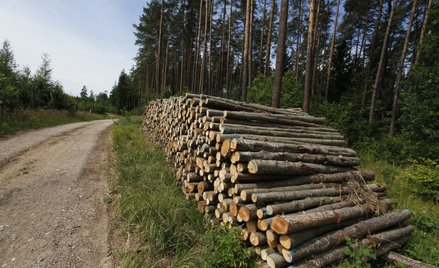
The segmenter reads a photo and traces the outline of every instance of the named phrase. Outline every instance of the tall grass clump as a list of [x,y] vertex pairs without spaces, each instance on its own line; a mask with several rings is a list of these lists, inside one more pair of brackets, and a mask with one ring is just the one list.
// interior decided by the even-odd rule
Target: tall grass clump
[[[242,249],[236,236],[231,235],[227,236],[225,230],[206,226],[202,215],[197,212],[194,205],[189,201],[185,199],[176,183],[174,174],[161,149],[146,138],[141,129],[141,118],[132,119],[124,118],[117,123],[113,130],[113,147],[116,157],[117,185],[113,186],[118,194],[116,220],[125,233],[137,239],[138,246],[121,254],[120,265],[126,267],[191,267],[198,266],[208,263],[213,263],[204,267],[215,267],[214,263],[217,258],[225,261],[219,267],[248,267],[242,262],[249,262],[247,255],[241,256]],[[234,263],[228,258],[222,258],[231,251],[235,252],[233,256],[238,264]]]

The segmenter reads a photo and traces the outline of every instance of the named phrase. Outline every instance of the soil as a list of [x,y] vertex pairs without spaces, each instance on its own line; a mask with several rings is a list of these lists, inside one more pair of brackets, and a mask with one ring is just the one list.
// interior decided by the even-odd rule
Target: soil
[[112,120],[103,120],[84,123],[71,124],[24,133],[0,140],[0,267],[113,267],[113,261],[110,230],[111,215],[109,206],[104,202],[108,191],[108,184],[112,179],[111,162],[111,130]]

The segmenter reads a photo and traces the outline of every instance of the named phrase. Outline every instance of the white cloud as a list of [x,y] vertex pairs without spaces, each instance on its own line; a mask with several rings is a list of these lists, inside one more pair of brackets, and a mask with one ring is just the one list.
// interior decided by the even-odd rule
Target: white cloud
[[[104,0],[91,4],[86,1],[77,1],[75,6],[69,1],[48,1],[16,0],[12,1],[0,0],[0,24],[3,28],[0,32],[0,40],[8,39],[11,43],[17,62],[20,66],[29,65],[34,72],[41,63],[41,57],[42,53],[48,53],[52,62],[53,78],[61,82],[66,92],[72,95],[78,95],[83,84],[96,93],[110,90],[116,80],[122,68],[129,69],[133,63],[132,59],[135,55],[136,49],[131,25],[135,23],[141,11],[141,7],[135,9],[136,14],[122,16],[118,13],[129,12],[121,9],[123,5],[112,5]],[[89,9],[91,5],[92,9],[84,13],[82,9]],[[107,7],[99,11],[99,5]],[[128,17],[132,21],[127,21]]]

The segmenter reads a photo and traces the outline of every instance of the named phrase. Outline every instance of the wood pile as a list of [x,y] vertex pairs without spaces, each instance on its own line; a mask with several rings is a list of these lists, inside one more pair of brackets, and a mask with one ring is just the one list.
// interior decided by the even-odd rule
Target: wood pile
[[155,141],[164,146],[166,154],[176,168],[176,178],[187,198],[196,202],[198,210],[209,218],[213,224],[238,225],[242,227],[242,238],[248,245],[252,245],[256,252],[269,267],[323,267],[342,260],[345,256],[346,249],[354,246],[345,244],[347,238],[359,241],[354,245],[372,248],[377,255],[384,255],[407,241],[414,228],[404,223],[410,216],[409,211],[393,211],[391,201],[386,198],[386,185],[369,183],[375,179],[372,172],[361,172],[354,168],[361,163],[355,151],[346,147],[344,137],[334,129],[325,125],[325,119],[312,116],[297,109],[280,109],[203,95],[188,94],[184,96],[153,101],[145,108],[143,128],[146,134]]

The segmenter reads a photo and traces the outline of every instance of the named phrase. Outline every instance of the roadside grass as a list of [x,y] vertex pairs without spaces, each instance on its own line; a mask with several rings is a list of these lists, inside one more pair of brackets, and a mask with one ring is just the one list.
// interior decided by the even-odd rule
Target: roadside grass
[[115,228],[121,228],[127,239],[135,240],[135,245],[119,254],[118,263],[123,267],[255,267],[254,259],[249,249],[240,246],[239,234],[237,230],[211,226],[205,222],[203,216],[197,212],[194,204],[185,199],[176,183],[174,174],[161,149],[146,138],[141,129],[141,117],[125,117],[115,124],[113,131],[113,148],[116,158],[115,168],[117,173],[116,185],[112,186],[116,204]]
[[388,197],[394,201],[394,207],[400,209],[407,209],[413,213],[409,223],[417,227],[410,240],[399,252],[415,259],[434,265],[439,265],[439,214],[438,203],[432,199],[428,198],[423,198],[414,192],[414,185],[407,180],[406,171],[411,168],[411,165],[400,166],[389,162],[385,160],[376,160],[375,156],[365,153],[359,153],[363,163],[361,169],[374,171],[376,175],[376,181],[387,184],[388,191]]
[[58,110],[23,110],[25,111],[18,112],[9,118],[7,119],[0,119],[0,136],[11,134],[21,131],[25,130],[42,128],[71,123],[104,119],[109,118],[109,116],[100,114],[92,114],[85,112],[78,112],[70,115],[68,111]]

